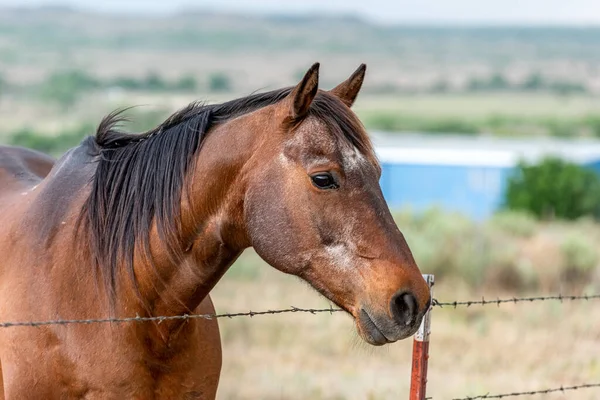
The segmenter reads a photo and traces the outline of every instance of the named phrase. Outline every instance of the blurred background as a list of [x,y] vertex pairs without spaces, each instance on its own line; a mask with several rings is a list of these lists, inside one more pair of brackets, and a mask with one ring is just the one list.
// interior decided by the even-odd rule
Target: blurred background
[[[314,61],[321,61],[321,88],[329,89],[344,79],[362,62],[368,63],[367,79],[354,109],[372,137],[384,170],[380,185],[423,273],[436,274],[435,296],[442,301],[548,294],[590,294],[600,291],[600,4],[596,0],[410,1],[187,1],[0,1],[0,143],[35,148],[58,157],[94,130],[102,116],[118,107],[131,106],[129,130],[140,131],[154,126],[175,110],[194,100],[215,102],[295,84]],[[428,393],[436,399],[574,385],[600,379],[600,319],[595,303],[554,303],[449,310],[434,309]],[[225,354],[219,399],[388,399],[408,396],[411,340],[375,349],[359,341],[350,318],[340,315],[280,315],[220,321]],[[329,306],[328,302],[299,280],[277,273],[248,250],[216,287],[212,295],[218,312]],[[592,390],[542,396],[551,399],[598,399],[600,392]]]

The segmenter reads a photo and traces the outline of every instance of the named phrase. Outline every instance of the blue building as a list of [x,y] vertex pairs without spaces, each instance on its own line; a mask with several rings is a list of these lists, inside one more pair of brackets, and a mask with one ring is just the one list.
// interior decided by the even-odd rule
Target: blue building
[[405,133],[390,133],[372,132],[371,136],[383,169],[381,181],[382,190],[391,209],[407,207],[417,211],[436,206],[449,211],[458,211],[478,221],[487,218],[501,206],[504,196],[507,180],[520,159],[532,162],[549,155],[555,155],[594,169],[600,173],[600,140],[580,140],[576,141],[545,138],[521,140],[482,136],[475,137],[456,135],[428,135]]

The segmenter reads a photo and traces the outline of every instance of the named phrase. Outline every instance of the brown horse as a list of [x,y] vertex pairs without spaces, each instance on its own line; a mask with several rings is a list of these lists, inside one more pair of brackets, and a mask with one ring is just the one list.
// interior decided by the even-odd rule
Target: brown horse
[[[53,158],[43,153],[33,150],[20,147],[16,147],[0,146],[0,185],[22,185],[28,186],[32,182],[36,183],[50,172],[55,162]],[[4,193],[8,188],[0,186],[0,194]]]
[[[379,188],[380,168],[367,135],[351,107],[361,87],[366,67],[362,65],[351,77],[330,91],[318,90],[318,64],[314,64],[296,87],[257,94],[216,105],[191,104],[148,133],[133,135],[118,131],[119,113],[111,114],[102,121],[95,137],[89,137],[55,163],[8,147],[0,150],[0,320],[9,321],[171,315],[214,312],[208,293],[245,248],[252,246],[263,259],[278,270],[299,276],[353,317],[361,338],[374,345],[387,344],[413,335],[430,303],[429,291],[403,237],[394,222]],[[0,328],[0,359],[4,399],[56,399],[71,398],[102,399],[176,399],[215,398],[221,365],[220,339],[216,320],[174,320],[161,322]]]

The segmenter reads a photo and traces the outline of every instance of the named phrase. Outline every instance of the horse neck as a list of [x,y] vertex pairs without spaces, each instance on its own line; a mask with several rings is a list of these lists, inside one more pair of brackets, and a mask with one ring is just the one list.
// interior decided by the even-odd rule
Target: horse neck
[[171,263],[165,250],[154,250],[163,248],[157,234],[152,235],[151,243],[155,264],[152,268],[146,263],[140,263],[135,267],[141,293],[151,306],[151,313],[155,315],[172,315],[193,312],[244,249],[250,246],[243,217],[243,201],[245,194],[248,162],[262,143],[260,132],[266,130],[257,115],[248,115],[213,127],[204,140],[196,161],[189,175],[189,189],[183,193],[181,206],[182,230],[182,248],[186,249],[183,260],[177,265]]

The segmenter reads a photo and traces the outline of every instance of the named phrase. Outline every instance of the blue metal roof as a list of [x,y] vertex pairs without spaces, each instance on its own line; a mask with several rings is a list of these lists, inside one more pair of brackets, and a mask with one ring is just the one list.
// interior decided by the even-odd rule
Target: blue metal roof
[[534,161],[548,155],[555,155],[592,168],[600,173],[600,140],[568,140],[551,138],[519,139],[508,139],[493,137],[445,135],[428,135],[409,133],[389,133],[373,132],[371,136],[382,167],[381,185],[385,199],[392,208],[396,208],[408,206],[415,210],[422,210],[434,206],[438,206],[444,209],[460,212],[477,220],[485,219],[494,213],[502,204],[508,178],[519,160]]
[[548,155],[555,155],[577,163],[584,164],[594,163],[600,161],[600,140],[594,139],[580,139],[574,140],[546,137],[521,139],[479,136],[442,134],[396,133],[375,132],[370,132],[379,160],[383,162],[410,164],[480,166],[508,167],[514,166],[519,159],[534,161]]

